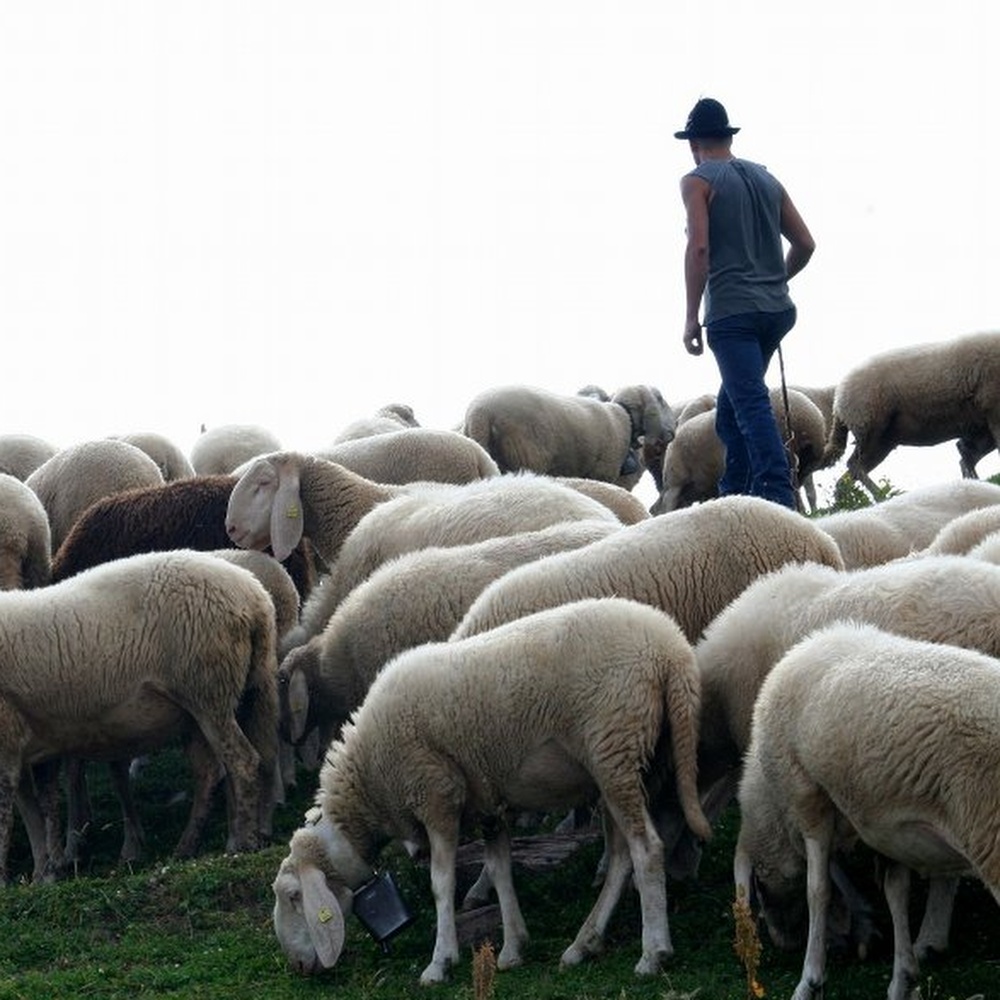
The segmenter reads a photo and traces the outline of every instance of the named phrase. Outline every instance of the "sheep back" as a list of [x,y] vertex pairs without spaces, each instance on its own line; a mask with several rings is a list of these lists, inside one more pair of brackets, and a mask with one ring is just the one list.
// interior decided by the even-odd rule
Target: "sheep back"
[[56,446],[37,436],[26,434],[9,433],[0,435],[0,473],[9,474],[23,482],[34,471],[58,451]]
[[364,515],[344,541],[324,587],[330,587],[330,607],[335,608],[350,591],[388,559],[419,548],[460,545],[543,528],[557,523],[578,520],[603,520],[619,526],[618,518],[603,504],[551,478],[527,473],[487,478],[458,486],[428,483],[413,484],[406,493],[378,505]]
[[163,484],[163,477],[156,463],[140,449],[126,442],[107,439],[85,442],[62,449],[35,470],[25,481],[40,499],[48,514],[53,552],[57,550],[79,516],[94,502],[112,494],[133,488]]
[[422,480],[460,484],[500,474],[496,463],[478,443],[456,431],[425,428],[400,429],[346,441],[316,453],[319,457],[337,463],[361,476],[380,483],[399,484]]
[[273,433],[265,428],[250,424],[223,424],[203,431],[193,444],[189,457],[191,465],[197,475],[231,474],[242,465],[257,456],[281,450],[281,443]]
[[844,564],[835,542],[806,518],[786,508],[755,497],[728,496],[622,528],[619,533],[576,551],[553,555],[514,570],[488,586],[470,608],[452,638],[474,634],[533,611],[585,597],[621,595],[653,605],[673,615],[693,643],[708,623],[757,576],[790,562],[818,562],[841,570]]

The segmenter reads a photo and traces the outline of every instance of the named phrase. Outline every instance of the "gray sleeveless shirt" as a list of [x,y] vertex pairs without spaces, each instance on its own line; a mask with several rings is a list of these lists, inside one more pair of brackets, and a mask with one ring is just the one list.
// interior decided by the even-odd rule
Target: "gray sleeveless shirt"
[[751,161],[733,158],[729,160],[707,160],[690,173],[706,181],[712,187],[709,208],[709,272],[706,292],[704,321],[706,325],[729,316],[752,312],[781,312],[794,305],[789,297],[780,227],[781,188],[776,179],[762,166]]

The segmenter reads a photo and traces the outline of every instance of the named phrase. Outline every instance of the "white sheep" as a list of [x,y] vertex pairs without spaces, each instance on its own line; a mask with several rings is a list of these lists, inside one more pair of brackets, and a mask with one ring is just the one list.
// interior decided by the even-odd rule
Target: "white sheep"
[[[718,496],[718,483],[725,469],[725,447],[715,431],[715,409],[710,409],[686,418],[678,424],[673,440],[667,445],[663,460],[662,489],[651,509],[651,514],[658,515]],[[772,389],[770,393],[772,408],[783,438],[790,437],[795,463],[795,473],[797,483],[820,467],[826,434],[826,426],[821,411],[805,394],[789,388],[787,392],[788,407],[786,412],[785,395],[780,389]]]
[[739,797],[742,818],[733,869],[738,890],[748,894],[753,877],[765,918],[790,895],[807,894],[809,931],[802,976],[792,997],[804,1000],[822,995],[825,969],[827,911],[831,894],[829,867],[835,850],[859,839],[889,861],[883,886],[893,921],[895,948],[888,1000],[918,999],[918,962],[908,930],[910,873],[945,876],[971,875],[982,881],[1000,904],[1000,801],[996,776],[1000,771],[1000,661],[981,653],[889,634],[871,626],[840,622],[813,634],[796,646],[771,670],[758,695]]
[[[504,934],[498,967],[519,965],[527,931],[512,884],[507,820],[513,810],[563,808],[601,796],[611,860],[599,898],[561,962],[573,965],[598,952],[614,906],[634,868],[642,909],[642,955],[635,972],[652,975],[672,953],[667,917],[662,850],[646,808],[643,771],[673,776],[696,832],[709,835],[694,793],[694,741],[697,737],[697,676],[690,647],[670,616],[630,601],[609,599],[561,606],[461,642],[425,644],[395,657],[379,674],[358,711],[326,756],[317,797],[320,819],[296,831],[274,882],[276,935],[291,965],[308,974],[337,963],[353,891],[369,878],[382,846],[394,839],[430,853],[431,882],[437,911],[437,934],[432,958],[420,980],[440,982],[459,956],[455,924],[455,851],[472,823],[486,822],[486,867],[499,894]],[[668,746],[672,764],[653,755]]]
[[57,550],[77,519],[95,501],[124,490],[162,484],[163,477],[155,461],[140,449],[123,441],[104,439],[84,442],[61,449],[29,475],[24,482],[37,494],[48,515],[53,553]]
[[[269,830],[269,797],[260,793],[272,787],[277,726],[276,664],[274,610],[267,592],[249,572],[205,553],[186,551],[140,555],[105,564],[64,582],[36,590],[0,593],[0,879],[6,880],[14,798],[25,768],[67,757],[118,760],[159,749],[183,734],[193,764],[203,763],[189,820],[177,852],[189,853],[196,847],[221,764],[228,780],[231,802],[228,850],[248,850],[258,846],[258,832]],[[52,838],[46,847],[54,865],[59,859],[56,772],[50,767],[39,796]]]
[[23,482],[37,468],[54,455],[59,450],[56,446],[41,438],[30,434],[7,433],[0,435],[0,472],[11,475]]
[[928,546],[922,550],[922,554],[967,554],[989,535],[1000,530],[1000,503],[988,506],[974,509],[951,520],[942,527]]
[[636,453],[641,445],[648,466],[650,456],[660,454],[674,434],[674,415],[658,390],[648,386],[629,386],[617,391],[609,402],[581,394],[563,395],[540,388],[514,385],[488,389],[477,395],[467,406],[462,432],[480,443],[495,459],[502,472],[527,470],[542,474],[592,478],[620,484],[634,485],[633,474],[642,470]]
[[[750,736],[753,707],[765,678],[786,652],[809,633],[842,619],[850,619],[913,638],[972,649],[1000,658],[1000,567],[961,556],[929,556],[843,573],[818,565],[787,566],[754,581],[712,621],[695,647],[702,683],[702,720],[699,750],[699,784],[706,813],[714,822],[735,794]],[[918,955],[947,949],[950,905],[929,907],[917,941]],[[676,859],[676,841],[683,829],[683,817],[663,812],[656,818],[669,855],[673,854],[675,875],[690,875],[695,857],[685,848],[686,870]],[[855,933],[864,948],[868,929],[863,925]]]
[[[879,492],[869,475],[897,445],[924,446],[935,445],[953,439],[967,439],[978,453],[977,442],[990,439],[995,449],[1000,438],[1000,333],[984,332],[944,341],[900,348],[874,355],[848,372],[839,382],[835,392],[833,421],[827,444],[825,466],[832,465],[845,453],[848,431],[854,436],[854,448],[847,461],[847,474],[864,485],[876,497]],[[966,467],[967,458],[963,453],[963,473],[975,472]]]
[[946,524],[969,511],[1000,503],[1000,486],[989,482],[974,480],[954,480],[916,488],[868,507],[822,515],[813,522],[834,538],[840,548],[846,567],[851,569],[875,565],[910,555],[926,548]]
[[260,455],[278,451],[282,448],[279,439],[268,429],[251,424],[224,424],[212,428],[204,429],[192,446],[189,457],[191,464],[197,475],[229,474],[245,463]]
[[[226,522],[231,539],[242,547],[259,548],[269,544],[278,558],[305,535],[331,571],[303,610],[303,625],[308,617],[318,632],[343,598],[385,560],[408,551],[433,545],[456,545],[540,528],[566,520],[600,519],[621,523],[606,506],[551,478],[527,473],[491,477],[459,485],[424,482],[386,487],[349,474],[340,466],[314,457],[288,453],[259,458],[237,483],[230,498]],[[327,618],[313,616],[308,607],[320,602]]]
[[374,435],[393,432],[408,428],[414,428],[420,426],[410,405],[397,403],[387,405],[378,409],[373,416],[360,418],[346,425],[334,438],[332,444],[337,444]]
[[134,432],[129,434],[119,435],[115,438],[124,441],[141,449],[155,461],[160,470],[165,482],[194,476],[195,472],[191,462],[178,445],[165,436],[157,432]]
[[468,636],[546,607],[581,598],[620,595],[656,606],[674,616],[692,643],[714,617],[756,577],[789,562],[816,561],[839,569],[844,566],[835,542],[808,519],[788,509],[756,497],[728,496],[622,528],[610,537],[574,551],[552,555],[507,572],[479,595],[453,634],[453,639]]
[[371,435],[341,442],[314,453],[317,457],[339,464],[368,479],[385,484],[401,484],[421,480],[459,484],[500,474],[499,469],[491,457],[479,444],[457,431],[426,428],[400,429]]
[[[274,605],[276,633],[278,639],[297,624],[299,609],[299,593],[291,576],[285,568],[267,553],[233,548],[209,550],[210,554],[247,570],[263,585]],[[130,763],[126,760],[109,762],[113,783],[121,805],[123,826],[123,843],[120,853],[121,860],[136,861],[140,857],[144,836],[131,793],[131,783],[145,758],[136,758]],[[71,760],[66,762],[68,832],[66,855],[68,861],[75,860],[81,851],[85,832],[92,820],[82,761]],[[279,747],[282,782],[276,785],[275,794],[280,800],[286,785],[294,784],[294,756],[286,744]]]
[[51,578],[51,536],[47,513],[37,495],[17,477],[0,472],[0,590],[28,589],[47,585]]
[[292,741],[297,742],[318,725],[321,745],[325,747],[364,696],[381,667],[401,651],[428,642],[446,640],[473,601],[488,583],[515,567],[555,552],[577,548],[619,531],[619,526],[604,520],[559,523],[549,527],[465,545],[424,548],[390,559],[352,590],[332,614],[322,631],[281,658],[279,673],[283,725]]

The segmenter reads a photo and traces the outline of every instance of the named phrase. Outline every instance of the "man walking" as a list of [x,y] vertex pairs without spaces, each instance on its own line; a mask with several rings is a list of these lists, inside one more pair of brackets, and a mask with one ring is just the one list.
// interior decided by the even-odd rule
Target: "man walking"
[[[681,179],[681,192],[686,211],[687,239],[684,263],[687,308],[683,342],[689,354],[703,353],[702,326],[707,328],[707,342],[717,361],[722,383],[718,394],[715,427],[726,449],[725,471],[719,482],[719,495],[740,493],[758,496],[797,509],[790,467],[764,378],[772,355],[796,321],[796,309],[788,293],[788,281],[807,264],[815,248],[814,240],[783,186],[762,165],[732,156],[732,137],[740,129],[730,125],[725,107],[715,99],[703,98],[694,105],[685,127],[674,136],[689,141],[696,168]],[[698,318],[704,297],[704,319]],[[782,237],[790,244],[785,255]]]

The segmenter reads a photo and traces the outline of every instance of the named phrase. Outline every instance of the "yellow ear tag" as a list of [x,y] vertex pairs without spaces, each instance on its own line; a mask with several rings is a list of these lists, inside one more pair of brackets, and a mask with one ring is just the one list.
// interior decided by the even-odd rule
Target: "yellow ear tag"
[[321,907],[317,914],[319,922],[324,923],[329,922],[332,918],[332,913],[330,909],[326,907]]
[[293,505],[286,508],[286,517],[290,519],[296,519],[300,516],[300,512],[298,506]]

